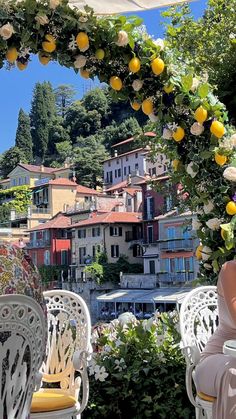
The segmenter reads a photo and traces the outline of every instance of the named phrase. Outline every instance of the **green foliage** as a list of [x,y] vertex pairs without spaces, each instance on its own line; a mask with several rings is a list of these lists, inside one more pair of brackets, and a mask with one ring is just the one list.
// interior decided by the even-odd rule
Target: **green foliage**
[[42,279],[43,284],[46,285],[51,282],[56,281],[61,281],[61,271],[63,270],[67,270],[68,268],[68,267],[63,265],[59,266],[51,266],[43,265],[38,268],[40,275]]
[[108,110],[108,102],[107,97],[102,89],[98,88],[94,88],[96,89],[91,90],[85,94],[82,101],[83,105],[87,111],[98,110],[99,114],[103,117],[107,116]]
[[8,220],[9,222],[10,210],[14,210],[18,213],[26,213],[28,207],[31,203],[31,192],[29,186],[25,185],[21,185],[23,186],[18,186],[3,190],[0,190],[0,199],[6,201],[1,204],[0,219],[0,224]]
[[32,144],[32,140],[30,128],[30,119],[28,115],[21,109],[20,108],[18,119],[18,124],[16,133],[15,146],[19,148],[24,154],[26,159],[27,159],[27,162],[32,162],[33,160]]
[[22,162],[23,163],[27,163],[27,159],[23,150],[15,146],[16,147],[12,147],[5,152],[1,155],[0,164],[0,169],[1,175],[3,178],[7,178],[8,174],[16,167],[18,163]]
[[185,363],[179,346],[180,338],[178,330],[178,317],[176,312],[157,314],[149,320],[139,321],[130,313],[124,313],[119,317],[119,321],[115,320],[108,324],[95,327],[93,340],[96,351],[89,366],[90,380],[90,396],[88,406],[84,413],[84,419],[100,418],[113,419],[130,418],[134,419],[155,418],[165,419],[171,417],[179,418],[190,419],[194,418],[194,410],[187,397],[185,386]]
[[65,85],[60,85],[54,89],[54,95],[55,93],[57,111],[59,115],[63,118],[68,107],[72,104],[74,96],[76,95],[76,91],[73,86],[64,84]]

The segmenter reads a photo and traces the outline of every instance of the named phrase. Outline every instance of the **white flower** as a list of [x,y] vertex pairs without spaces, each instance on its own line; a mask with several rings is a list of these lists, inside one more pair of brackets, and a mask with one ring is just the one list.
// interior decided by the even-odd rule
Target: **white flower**
[[100,380],[98,381],[104,382],[106,378],[107,378],[109,374],[106,371],[104,366],[101,367],[101,368],[97,365],[95,368],[95,380]]
[[205,269],[210,270],[212,269],[212,265],[211,265],[208,263],[204,263],[203,265]]
[[81,16],[80,16],[78,20],[80,21],[78,22],[84,23],[88,21],[88,17],[84,15],[83,15]]
[[224,150],[229,151],[233,150],[234,146],[234,142],[230,139],[232,138],[225,138],[222,140],[221,138],[219,141],[219,145],[220,147],[226,149]]
[[54,9],[53,10],[57,8],[60,4],[60,0],[50,0],[49,3],[49,4],[50,9]]
[[191,92],[192,90],[193,92],[197,90],[198,86],[200,85],[200,81],[196,78],[194,76],[191,88]]
[[112,351],[112,349],[109,345],[105,345],[104,348],[104,352],[107,352],[108,353]]
[[120,46],[123,47],[121,46],[126,46],[128,44],[129,40],[129,38],[127,32],[123,30],[122,30],[118,32],[118,38],[116,42],[116,45]]
[[132,86],[135,91],[139,91],[142,87],[143,85],[143,81],[138,79],[137,79],[133,81]]
[[206,223],[207,227],[208,227],[212,230],[219,230],[220,226],[220,225],[222,222],[222,220],[217,218],[213,218],[209,219]]
[[191,134],[196,135],[194,136],[198,136],[202,134],[204,130],[204,129],[203,125],[197,122],[196,122],[191,126],[190,130]]
[[78,55],[77,57],[76,55],[76,60],[74,62],[74,67],[78,69],[79,69],[85,66],[86,62],[87,62],[87,58],[83,55]]
[[212,252],[212,249],[207,246],[203,246],[202,251],[201,249],[202,259],[203,261],[207,261],[210,257]]
[[42,26],[48,24],[49,22],[49,20],[47,16],[45,15],[37,15],[35,18],[36,22]]
[[236,182],[236,167],[228,167],[224,170],[223,175],[223,177],[228,180],[234,182]]
[[68,45],[68,49],[72,51],[77,50],[77,44],[75,36],[74,37],[73,33],[70,39],[70,41]]
[[198,219],[193,218],[192,221],[192,229],[195,231],[199,230],[202,226],[202,224],[200,223]]
[[118,338],[115,342],[115,346],[118,347],[122,345],[123,344],[125,343],[123,342],[119,339]]
[[117,359],[116,359],[114,363],[115,363],[115,368],[113,369],[117,369],[119,372],[126,368],[126,366],[125,362],[123,358],[119,359],[121,360]]
[[125,326],[128,323],[130,323],[135,320],[136,322],[136,318],[133,313],[129,312],[125,312],[118,316],[119,323],[121,326]]
[[157,122],[158,121],[158,117],[153,113],[149,114],[148,116],[151,122]]
[[9,22],[1,27],[0,28],[0,36],[5,40],[9,40],[7,39],[11,38],[12,34],[14,33],[14,29],[12,25]]
[[165,340],[165,339],[164,335],[157,335],[156,337],[157,345],[162,345]]
[[155,40],[154,39],[153,43],[160,48],[160,51],[164,50],[165,46],[164,41],[162,38],[159,38]]
[[230,33],[229,38],[230,39],[235,39],[236,37],[236,35],[234,33]]
[[236,133],[234,134],[230,137],[230,140],[232,144],[234,148],[235,146],[236,148]]
[[142,323],[143,329],[147,331],[151,331],[150,330],[154,322],[154,317],[149,318],[148,320],[144,320]]
[[197,171],[195,170],[196,166],[193,162],[190,162],[187,166],[186,170],[189,175],[193,178],[197,175]]
[[203,209],[205,214],[208,214],[212,212],[214,208],[214,205],[212,201],[208,201],[207,204],[204,204]]
[[173,132],[169,129],[168,128],[164,128],[163,130],[162,137],[163,139],[167,139],[168,140],[172,139]]

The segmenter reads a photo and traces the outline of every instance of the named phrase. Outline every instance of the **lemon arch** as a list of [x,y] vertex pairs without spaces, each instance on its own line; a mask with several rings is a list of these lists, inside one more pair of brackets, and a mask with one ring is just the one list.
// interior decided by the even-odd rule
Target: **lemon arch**
[[212,92],[212,88],[203,77],[194,76],[192,69],[178,59],[178,52],[170,50],[163,40],[154,40],[140,27],[142,20],[137,17],[116,16],[101,18],[96,17],[90,8],[80,11],[69,7],[66,0],[25,0],[19,3],[15,1],[0,3],[0,66],[16,67],[20,72],[30,67],[30,54],[37,54],[41,64],[46,65],[53,60],[66,67],[72,68],[84,78],[97,78],[110,85],[112,97],[118,100],[129,101],[135,111],[141,109],[149,117],[151,128],[156,134],[151,143],[152,154],[163,153],[172,161],[170,172],[171,182],[183,184],[182,197],[189,195],[185,205],[198,216],[193,225],[201,242],[196,252],[197,257],[201,263],[200,276],[203,280],[214,281],[222,263],[234,256],[234,228],[236,221],[236,206],[232,181],[236,180],[235,156],[234,145],[236,138],[233,127],[229,125],[225,107]]

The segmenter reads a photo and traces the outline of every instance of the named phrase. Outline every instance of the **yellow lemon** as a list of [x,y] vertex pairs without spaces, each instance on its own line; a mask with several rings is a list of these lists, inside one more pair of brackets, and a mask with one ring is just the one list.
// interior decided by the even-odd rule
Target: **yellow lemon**
[[17,66],[20,71],[22,71],[26,69],[28,65],[28,62],[23,63],[19,61],[17,61]]
[[215,160],[218,165],[223,166],[227,161],[227,157],[223,155],[221,155],[217,153],[215,153]]
[[197,108],[194,114],[194,116],[197,122],[199,122],[201,124],[206,121],[208,114],[207,110],[205,109],[201,106]]
[[110,85],[114,90],[119,91],[122,89],[123,85],[122,80],[117,76],[112,76],[110,79]]
[[50,59],[50,55],[46,54],[47,53],[40,52],[38,55],[39,60],[42,65],[47,65],[49,63]]
[[177,142],[183,141],[181,140],[184,138],[185,134],[185,132],[183,128],[182,127],[178,127],[174,132],[172,136],[173,136],[173,139]]
[[227,203],[226,207],[226,211],[228,215],[235,215],[236,213],[236,203],[233,201],[231,201]]
[[165,85],[163,89],[165,92],[166,93],[168,94],[172,92],[174,88],[175,87],[171,84],[167,85]]
[[80,69],[80,73],[81,77],[86,78],[84,79],[89,79],[90,75],[89,71],[84,69]]
[[101,49],[97,49],[95,53],[95,58],[99,60],[103,60],[103,59],[105,56],[105,52],[104,50],[100,48]]
[[220,233],[223,240],[226,240],[226,231],[222,229],[221,229]]
[[201,260],[202,258],[202,252],[203,246],[201,245],[199,245],[196,250],[195,255],[197,259],[197,260]]
[[172,166],[175,172],[176,170],[177,172],[180,162],[178,159],[174,159],[172,162]]
[[151,99],[145,99],[142,103],[142,110],[144,114],[148,115],[152,113],[153,111],[153,103]]
[[157,58],[155,59],[151,62],[151,66],[152,70],[155,75],[160,75],[164,70],[165,65],[163,60],[161,58]]
[[84,32],[79,32],[76,38],[76,42],[79,49],[82,50],[87,47],[89,46],[89,40],[88,35]]
[[140,70],[141,66],[141,62],[138,57],[133,57],[129,62],[129,68],[130,72],[135,73],[136,73]]
[[55,38],[51,35],[50,34],[46,34],[45,37],[45,41],[42,42],[42,46],[43,50],[49,53],[51,53],[55,51],[56,47],[56,42]]
[[220,122],[216,120],[212,122],[210,129],[211,133],[217,137],[217,138],[221,138],[224,135],[225,131],[224,125]]
[[136,111],[137,111],[141,108],[141,104],[137,102],[135,102],[135,101],[131,103],[131,107]]
[[6,54],[6,58],[10,63],[14,63],[16,60],[18,56],[18,52],[16,48],[14,47],[10,47],[12,48],[9,48]]

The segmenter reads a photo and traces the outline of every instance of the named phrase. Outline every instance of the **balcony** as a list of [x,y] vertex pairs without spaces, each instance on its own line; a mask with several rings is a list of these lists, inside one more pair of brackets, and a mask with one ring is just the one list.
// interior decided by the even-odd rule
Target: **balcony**
[[50,245],[50,239],[37,239],[39,240],[34,240],[29,242],[27,245],[27,247],[31,249],[34,248],[40,248],[49,247]]
[[189,239],[167,239],[169,240],[159,242],[159,247],[160,251],[170,252],[183,251],[192,251],[194,246],[193,239],[191,238],[187,238]]
[[140,233],[136,233],[132,231],[127,231],[125,234],[125,242],[139,241],[143,241],[141,240],[143,239],[141,234]]
[[42,208],[34,206],[31,206],[30,209],[31,214],[51,214],[51,208]]
[[159,283],[173,284],[174,283],[183,283],[187,282],[192,281],[195,279],[195,276],[193,271],[183,271],[179,272],[161,272],[157,273]]
[[[28,212],[17,213],[15,210],[11,210],[10,215],[10,219],[11,221],[24,220],[28,218]],[[27,228],[27,225],[26,226]]]

